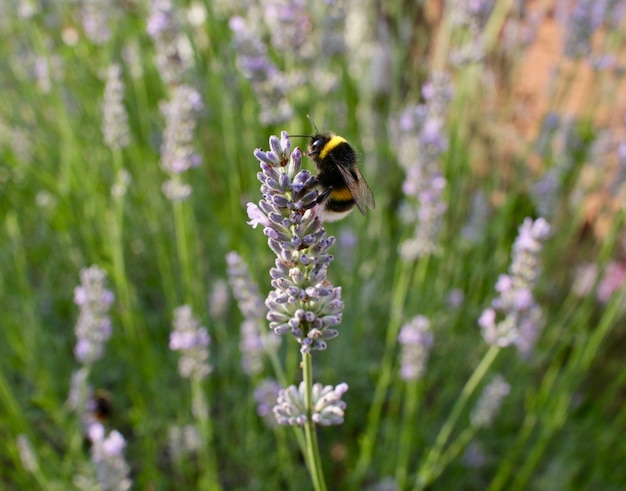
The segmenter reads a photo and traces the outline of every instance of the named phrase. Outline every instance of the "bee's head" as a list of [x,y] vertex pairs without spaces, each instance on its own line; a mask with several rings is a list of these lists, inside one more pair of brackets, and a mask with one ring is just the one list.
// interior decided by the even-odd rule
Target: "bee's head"
[[311,136],[308,147],[307,152],[307,156],[313,159],[317,158],[324,147],[331,137],[330,134],[319,134]]

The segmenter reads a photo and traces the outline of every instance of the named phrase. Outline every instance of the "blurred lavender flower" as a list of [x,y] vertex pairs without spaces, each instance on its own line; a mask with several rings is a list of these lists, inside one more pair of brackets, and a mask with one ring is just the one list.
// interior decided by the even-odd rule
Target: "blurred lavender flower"
[[[346,19],[348,10],[348,6],[346,0],[333,0],[326,2],[328,7],[323,16],[321,42],[321,53],[326,57],[341,56],[347,52],[346,37],[346,27],[354,28],[354,24],[347,24]],[[360,39],[363,39],[361,35]]]
[[504,397],[510,393],[510,386],[502,376],[498,374],[492,380],[485,388],[479,398],[475,407],[470,416],[472,426],[477,429],[489,426],[497,414],[502,404]]
[[106,288],[106,272],[95,265],[81,270],[81,285],[74,289],[74,303],[80,308],[79,316],[74,329],[77,339],[77,343],[74,350],[75,357],[81,364],[90,365],[102,356],[104,344],[111,336],[112,328],[108,312],[114,300],[114,294]]
[[495,0],[463,0],[455,3],[454,21],[457,28],[466,28],[469,34],[467,43],[455,50],[451,51],[450,58],[453,64],[458,65],[477,62],[485,56],[485,50],[483,32],[495,4]]
[[567,58],[578,59],[588,56],[591,52],[591,37],[601,24],[604,12],[596,7],[601,3],[593,0],[577,0],[572,10],[569,14],[566,23],[566,31],[564,37],[564,54]]
[[576,154],[580,151],[582,143],[576,131],[577,120],[570,118],[561,121],[559,116],[554,113],[548,113],[545,118],[537,140],[535,144],[536,151],[544,158],[553,157],[554,165],[545,171],[541,179],[535,183],[531,191],[531,196],[541,216],[550,218],[554,215],[561,197],[564,177],[569,174],[576,163]]
[[212,367],[208,364],[208,346],[210,343],[210,337],[205,327],[199,325],[198,321],[193,316],[191,308],[188,304],[174,309],[174,319],[173,324],[174,328],[170,335],[169,344],[170,349],[176,351],[180,351],[180,355],[178,367],[179,374],[184,378],[190,378],[196,380],[200,380],[204,378],[212,371]]
[[[348,389],[348,384],[342,383],[335,387],[323,385],[318,383],[312,385],[312,404],[311,419],[314,423],[324,426],[339,425],[343,423],[346,403],[340,399]],[[280,390],[276,405],[273,409],[275,417],[279,425],[304,426],[307,420],[307,412],[305,404],[305,383],[301,382],[298,388],[293,385],[284,390]]]
[[277,381],[270,379],[266,379],[261,381],[254,391],[254,397],[257,404],[257,413],[265,422],[270,427],[276,426],[277,422],[273,414],[273,408],[276,403],[278,397],[281,390],[280,386]]
[[585,297],[590,294],[598,277],[598,266],[594,263],[582,263],[576,267],[574,275],[574,281],[572,287],[572,292],[580,297]]
[[108,147],[115,150],[125,147],[129,144],[129,130],[127,113],[123,103],[125,86],[121,78],[121,67],[117,64],[113,64],[108,67],[104,96],[104,100],[102,105],[103,119],[102,132],[103,130],[104,140]]
[[598,286],[597,293],[597,297],[600,302],[605,303],[609,302],[614,293],[620,289],[624,288],[626,276],[626,267],[622,262],[614,261],[610,261],[607,265],[602,278]]
[[95,44],[101,45],[106,43],[110,40],[111,36],[110,24],[112,20],[111,18],[116,6],[114,1],[108,0],[82,0],[81,5],[81,17],[84,30],[87,38]]
[[204,441],[197,427],[191,424],[189,424],[182,427],[175,425],[171,426],[168,430],[168,449],[171,456],[174,461],[181,461],[183,457],[195,455],[202,447]]
[[542,314],[540,306],[535,302],[532,290],[541,271],[539,258],[543,245],[549,234],[550,226],[543,218],[539,218],[534,221],[530,218],[526,218],[520,227],[518,236],[513,244],[512,259],[508,274],[500,275],[495,287],[498,295],[492,302],[490,307],[484,310],[478,321],[483,337],[488,344],[505,347],[514,343],[522,354],[528,354],[532,348],[538,335]]
[[335,237],[327,237],[318,215],[316,179],[308,170],[301,170],[302,153],[298,147],[290,154],[291,146],[287,133],[283,131],[280,140],[275,136],[270,137],[270,152],[265,152],[257,149],[254,154],[260,162],[262,172],[258,173],[263,196],[258,205],[248,203],[249,224],[253,226],[262,225],[270,248],[276,255],[275,267],[270,270],[271,284],[274,288],[270,293],[265,303],[269,310],[267,316],[272,330],[278,334],[291,333],[301,345],[301,353],[326,349],[326,341],[337,336],[339,331],[332,328],[340,323],[344,305],[341,299],[341,287],[333,287],[326,277],[327,269],[334,256],[327,253],[335,241]]
[[426,103],[407,108],[401,114],[398,120],[391,123],[396,137],[396,146],[400,165],[405,169],[406,175],[403,185],[403,191],[408,201],[405,210],[412,210],[414,202],[418,204],[417,212],[407,218],[415,224],[414,236],[400,244],[399,251],[402,258],[408,261],[436,252],[438,247],[437,240],[443,216],[448,208],[443,198],[443,192],[446,186],[446,180],[440,171],[439,160],[448,145],[448,140],[445,134],[445,118],[453,93],[448,76],[444,73],[434,73],[431,78],[424,86],[422,92]]
[[398,336],[398,341],[402,347],[401,356],[401,368],[400,375],[403,380],[410,381],[420,379],[423,373],[428,359],[429,352],[433,344],[433,335],[430,329],[430,322],[428,318],[419,314],[402,327]]
[[188,39],[184,34],[177,18],[175,8],[170,0],[151,0],[149,4],[150,14],[147,24],[146,30],[149,36],[153,39],[155,46],[157,69],[163,81],[169,85],[177,85],[182,83],[186,71],[192,63],[192,49]]
[[472,469],[479,469],[484,467],[486,463],[486,458],[484,450],[481,444],[476,442],[471,442],[466,448],[461,459],[462,466]]
[[267,52],[267,48],[260,36],[251,25],[247,24],[245,19],[235,15],[229,21],[230,28],[233,33],[233,41],[237,56],[237,64],[245,78],[249,80],[260,107],[259,121],[264,125],[279,124],[291,119],[293,115],[293,110],[286,97],[291,87],[286,77],[270,59]]
[[89,437],[92,444],[91,450],[92,456],[92,460],[96,467],[98,481],[103,491],[124,491],[131,488],[132,482],[128,476],[130,471],[129,467],[124,458],[123,451],[126,445],[124,438],[118,431],[113,430],[105,438],[105,428],[99,423],[94,423],[89,429]]
[[39,471],[40,468],[38,459],[34,449],[27,435],[22,433],[17,436],[16,443],[20,459],[25,470],[33,474]]
[[200,155],[194,152],[193,145],[194,132],[196,124],[195,113],[201,110],[203,106],[200,94],[192,87],[184,85],[174,87],[171,100],[160,104],[160,108],[166,120],[166,124],[161,147],[161,165],[164,171],[169,175],[170,179],[164,183],[163,190],[168,199],[173,201],[187,199],[191,192],[191,187],[181,182],[180,175],[193,167],[199,166],[201,161]]
[[315,54],[315,50],[309,38],[312,28],[312,21],[309,14],[310,7],[307,0],[265,0],[262,12],[265,23],[269,29],[271,44],[277,51],[295,56],[300,62],[312,58]]
[[238,302],[239,308],[245,320],[241,323],[241,338],[239,346],[242,356],[241,361],[243,372],[250,376],[260,374],[263,368],[263,361],[265,354],[269,351],[276,351],[280,344],[281,338],[272,331],[268,332],[265,328],[265,320],[268,310],[259,292],[258,287],[252,278],[245,263],[236,252],[231,252],[226,255],[228,277],[234,295]]

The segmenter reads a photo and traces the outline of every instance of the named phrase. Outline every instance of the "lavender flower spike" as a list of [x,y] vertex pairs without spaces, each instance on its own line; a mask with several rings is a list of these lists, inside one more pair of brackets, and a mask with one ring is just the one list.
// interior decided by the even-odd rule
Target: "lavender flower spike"
[[403,326],[398,336],[398,341],[402,345],[401,358],[401,368],[400,375],[402,379],[407,381],[419,379],[423,374],[430,350],[433,344],[433,336],[430,330],[430,322],[428,318],[424,316],[418,315]]
[[269,142],[271,151],[267,152],[257,149],[255,155],[259,161],[262,172],[258,173],[263,196],[258,205],[248,204],[248,212],[253,226],[262,224],[270,248],[276,255],[275,267],[270,270],[271,284],[273,288],[265,302],[268,309],[267,318],[270,322],[270,328],[279,335],[291,332],[301,346],[301,353],[326,349],[326,341],[337,336],[338,332],[334,327],[341,322],[344,304],[341,299],[341,287],[333,287],[326,278],[327,268],[333,258],[328,252],[335,241],[335,237],[327,237],[318,215],[316,179],[308,170],[301,170],[302,151],[297,147],[290,154],[291,146],[287,132],[282,132],[280,139],[273,135]]
[[471,414],[471,423],[474,428],[486,427],[490,425],[498,412],[505,396],[509,394],[510,390],[510,386],[502,376],[498,374],[493,379],[485,388]]
[[202,327],[194,317],[190,306],[184,305],[174,310],[174,328],[170,336],[169,345],[170,349],[181,352],[178,368],[181,378],[202,379],[212,371],[212,368],[207,361],[209,355],[208,350],[208,346],[210,342],[210,338],[206,328]]
[[77,338],[77,342],[74,351],[77,360],[83,364],[91,364],[96,361],[102,356],[104,344],[110,337],[112,330],[111,323],[108,313],[110,307],[114,300],[114,294],[106,288],[106,279],[107,275],[105,271],[94,265],[81,271],[81,285],[74,289],[74,303],[79,306],[80,310],[79,316],[74,329]]
[[[314,423],[324,426],[339,425],[343,423],[346,403],[340,399],[348,389],[348,384],[342,383],[333,388],[331,385],[325,386],[316,382],[312,387],[312,405],[311,418]],[[302,381],[297,389],[295,384],[279,392],[277,403],[273,410],[277,421],[279,425],[304,426],[307,420],[307,412],[305,404],[305,395],[306,385]]]
[[498,295],[492,302],[490,307],[484,310],[478,322],[482,330],[483,337],[488,344],[504,347],[515,343],[522,354],[527,354],[532,348],[537,337],[541,318],[541,309],[534,299],[532,291],[540,272],[539,255],[551,228],[544,218],[534,220],[526,218],[520,227],[518,236],[513,245],[512,260],[508,273],[500,276],[495,287]]
[[89,429],[89,437],[92,444],[92,460],[96,466],[98,481],[103,490],[125,491],[131,488],[132,482],[128,476],[130,471],[129,467],[124,458],[123,451],[126,445],[124,438],[118,431],[113,430],[105,438],[105,430],[102,424],[98,423],[94,423]]

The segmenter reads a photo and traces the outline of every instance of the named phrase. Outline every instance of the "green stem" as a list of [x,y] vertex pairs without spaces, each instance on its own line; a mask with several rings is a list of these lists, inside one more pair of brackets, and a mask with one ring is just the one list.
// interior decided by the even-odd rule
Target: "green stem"
[[419,380],[414,380],[406,384],[406,395],[403,414],[403,422],[401,426],[400,438],[395,475],[398,489],[404,489],[406,484],[407,471],[409,459],[411,452],[411,444],[414,439],[414,434],[412,428],[416,419],[416,414],[418,403],[422,390],[422,385]]
[[312,387],[313,383],[312,378],[312,355],[302,353],[302,360],[303,378],[305,385],[305,403],[307,414],[307,418],[305,428],[306,448],[307,452],[305,456],[307,460],[310,474],[315,491],[326,491],[326,486],[324,478],[316,433],[314,423],[312,419]]
[[424,489],[435,477],[435,472],[438,474],[441,470],[441,458],[444,447],[449,438],[456,423],[476,388],[484,377],[501,349],[497,346],[491,346],[463,388],[459,397],[456,401],[450,414],[441,429],[437,437],[433,446],[418,471],[414,489]]
[[182,274],[183,294],[184,302],[193,306],[192,297],[192,275],[190,263],[190,257],[187,245],[187,231],[184,206],[184,201],[175,201],[173,204],[176,235],[176,241],[179,264]]
[[[352,479],[352,484],[355,489],[359,488],[366,472],[370,465],[382,410],[388,388],[392,379],[394,354],[399,329],[404,313],[404,304],[413,268],[402,261],[398,261],[397,266],[393,292],[392,291],[390,318],[386,336],[385,347],[381,366],[381,370],[374,393],[372,404],[368,413],[368,418],[365,433],[361,439],[359,456]],[[426,269],[425,265],[427,261],[421,261],[422,271]]]
[[211,418],[209,416],[209,408],[204,393],[201,379],[193,379],[191,382],[192,398],[192,411],[194,418],[197,422],[202,439],[204,443],[200,451],[200,458],[202,473],[200,480],[200,489],[205,489],[211,491],[220,491],[222,490],[218,477],[218,470],[217,461],[214,449],[214,432]]

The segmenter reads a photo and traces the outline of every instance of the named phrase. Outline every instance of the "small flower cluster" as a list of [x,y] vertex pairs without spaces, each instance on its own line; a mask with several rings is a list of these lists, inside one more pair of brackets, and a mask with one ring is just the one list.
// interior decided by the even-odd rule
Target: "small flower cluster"
[[86,37],[95,44],[100,45],[106,44],[111,39],[111,31],[110,26],[112,14],[115,6],[115,2],[108,0],[83,0],[81,3],[81,19]]
[[591,53],[591,38],[602,22],[602,17],[595,5],[602,2],[591,0],[577,0],[575,5],[568,17],[566,24],[566,28],[564,44],[564,54],[567,58],[574,59],[578,59],[586,57]]
[[[453,93],[448,76],[444,73],[433,73],[431,80],[424,85],[422,92],[426,103],[406,108],[398,120],[391,123],[396,127],[394,132],[397,136],[396,146],[398,150],[398,159],[406,174],[402,189],[409,202],[405,203],[405,221],[415,223],[415,231],[413,237],[401,243],[399,251],[402,258],[408,261],[437,251],[437,240],[443,216],[447,209],[447,205],[443,199],[443,192],[447,183],[440,170],[439,159],[448,146],[448,141],[445,131],[445,118]],[[418,204],[417,210],[413,205],[416,200]]]
[[102,355],[105,342],[111,337],[112,327],[108,312],[114,300],[114,294],[106,288],[106,279],[107,275],[105,271],[94,265],[81,271],[81,285],[74,289],[74,303],[79,307],[80,311],[78,319],[74,329],[77,338],[77,342],[74,351],[76,359],[82,364],[89,365],[98,360]]
[[505,347],[514,343],[522,354],[528,354],[533,346],[537,337],[541,319],[541,309],[534,299],[532,289],[535,285],[540,272],[539,255],[550,231],[550,226],[543,218],[539,218],[534,221],[527,217],[520,227],[518,236],[513,244],[512,259],[508,274],[500,275],[495,287],[498,295],[492,302],[490,307],[484,310],[478,322],[482,330],[483,337],[488,344]]
[[327,237],[318,215],[316,179],[308,170],[301,170],[302,153],[298,147],[290,154],[291,146],[287,133],[283,132],[280,141],[275,135],[270,138],[271,151],[265,152],[257,149],[254,154],[260,162],[262,172],[258,174],[263,195],[258,206],[248,202],[249,224],[253,226],[262,225],[270,248],[276,255],[275,267],[270,270],[273,288],[266,301],[271,329],[278,334],[291,333],[301,345],[301,353],[326,349],[326,341],[337,336],[339,331],[332,328],[340,323],[344,305],[341,299],[341,288],[332,286],[326,277],[327,269],[334,257],[328,253],[335,241],[335,237]]
[[200,325],[194,317],[190,306],[184,305],[174,310],[174,319],[173,324],[174,328],[170,335],[169,344],[170,349],[181,353],[178,366],[179,375],[184,378],[190,378],[196,380],[201,380],[212,371],[212,367],[208,364],[208,346],[210,343],[210,337],[206,329]]
[[96,467],[97,476],[101,489],[109,491],[124,491],[131,488],[132,482],[128,476],[130,471],[129,467],[125,460],[123,453],[126,443],[123,437],[118,431],[113,430],[106,437],[104,426],[98,423],[95,423],[90,426],[88,435],[92,445],[91,450],[92,456],[92,460]]
[[125,86],[121,78],[121,68],[119,64],[113,64],[108,67],[104,96],[104,100],[102,106],[103,118],[102,131],[106,145],[113,150],[117,150],[129,145],[129,136],[128,117],[123,102]]
[[281,388],[277,381],[270,379],[265,379],[258,384],[254,391],[254,398],[257,404],[257,413],[265,422],[270,427],[276,426],[277,422],[275,418],[274,419],[273,409],[279,395]]
[[400,375],[403,380],[408,381],[419,379],[423,374],[428,358],[429,352],[433,344],[433,336],[430,330],[430,322],[428,318],[419,314],[402,327],[398,336],[398,342],[402,345],[401,358],[401,368]]
[[469,34],[469,41],[459,49],[451,52],[450,56],[453,63],[457,65],[461,65],[466,63],[479,61],[485,54],[485,49],[483,36],[483,32],[495,4],[495,0],[463,0],[455,5],[455,23],[458,28],[466,28]]
[[201,159],[199,155],[194,152],[193,144],[194,132],[196,124],[195,114],[203,108],[200,94],[192,87],[185,85],[181,85],[173,88],[171,100],[161,102],[160,109],[166,120],[166,126],[161,147],[161,165],[164,171],[168,174],[169,178],[163,185],[163,192],[170,201],[178,201],[187,199],[191,193],[191,186],[183,183],[180,179],[181,174],[192,168],[200,165]]
[[243,371],[250,376],[260,374],[263,367],[263,360],[266,352],[278,350],[281,338],[273,332],[266,332],[260,327],[265,325],[265,319],[268,310],[259,292],[258,287],[251,277],[246,264],[236,252],[230,252],[226,257],[228,278],[234,295],[237,300],[240,310],[244,316],[244,320],[241,325],[241,340],[239,346],[242,356],[241,362]]
[[307,0],[271,0],[264,3],[262,13],[264,21],[270,31],[270,41],[273,47],[279,52],[292,54],[301,60],[312,58],[315,54],[315,50],[310,40],[313,22],[309,14],[310,7]]
[[146,30],[148,34],[154,41],[157,60],[157,69],[163,81],[169,85],[177,85],[182,83],[185,73],[192,61],[192,50],[188,39],[183,35],[182,30],[176,15],[176,11],[171,0],[151,0],[149,4],[150,12]]
[[493,421],[501,406],[504,398],[510,391],[510,386],[502,376],[498,374],[493,379],[485,388],[478,400],[476,406],[472,412],[470,418],[472,426],[477,429],[489,426]]
[[[348,389],[348,384],[342,383],[335,387],[323,385],[318,383],[312,385],[312,407],[311,418],[314,423],[324,426],[339,425],[343,423],[346,404],[341,398]],[[307,414],[305,402],[306,385],[302,381],[298,387],[293,385],[279,392],[277,403],[272,410],[279,425],[304,426],[307,420]]]
[[287,94],[291,88],[287,78],[271,60],[267,52],[267,48],[260,36],[242,17],[234,16],[229,21],[229,25],[234,37],[233,41],[237,56],[237,64],[242,73],[250,82],[260,106],[259,121],[265,125],[279,124],[291,119],[293,115],[293,109],[287,98]]

